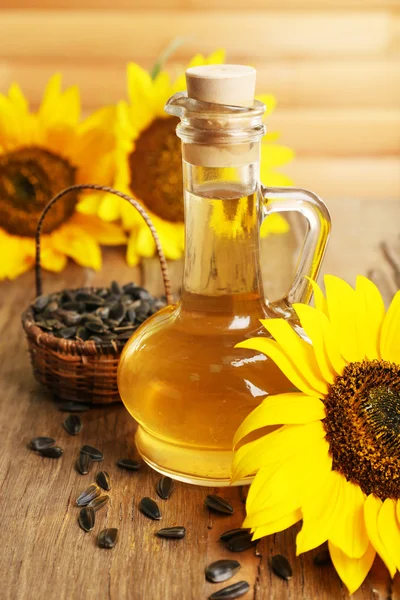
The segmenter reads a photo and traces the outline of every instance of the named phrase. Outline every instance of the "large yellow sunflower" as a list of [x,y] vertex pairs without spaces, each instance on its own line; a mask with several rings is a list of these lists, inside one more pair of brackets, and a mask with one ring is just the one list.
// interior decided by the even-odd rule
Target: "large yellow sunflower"
[[233,480],[257,473],[248,494],[246,526],[251,528],[255,538],[281,531],[302,519],[303,525],[297,537],[297,554],[306,552],[327,541],[334,566],[351,593],[361,586],[378,552],[393,577],[400,566],[400,292],[399,290],[386,313],[379,290],[366,278],[358,276],[355,289],[335,276],[325,276],[326,298],[314,282],[316,308],[297,303],[294,308],[311,345],[296,333],[284,319],[263,320],[263,325],[275,339],[259,338],[242,342],[239,347],[254,349],[271,357],[300,392],[269,396],[243,422],[236,434],[234,444],[243,443],[247,435],[264,427],[276,427],[274,431],[241,446],[236,452],[233,467]]
[[[179,119],[164,114],[164,106],[168,98],[177,92],[186,89],[185,73],[181,74],[173,83],[167,71],[160,71],[153,81],[149,73],[136,64],[130,63],[127,69],[129,103],[121,102],[118,106],[118,125],[120,136],[120,146],[118,151],[115,187],[136,197],[148,210],[155,225],[167,258],[178,259],[182,256],[184,245],[182,174],[180,141],[174,132]],[[130,233],[127,252],[128,263],[133,266],[142,257],[152,256],[156,248],[150,232],[140,216],[126,203],[115,198],[105,197],[100,201],[85,198],[79,205],[79,210],[86,214],[96,214],[107,222],[121,218],[124,226]],[[290,185],[292,181],[274,169],[293,159],[292,149],[270,143],[276,140],[276,135],[271,134],[266,136],[263,144],[261,173],[263,182],[267,185]],[[288,231],[288,225],[284,218],[276,214],[269,217],[264,223],[262,233],[282,233]],[[218,51],[207,57],[196,55],[188,66],[223,63],[224,51]],[[267,105],[267,115],[275,107],[275,99],[269,95],[257,97]]]
[[[115,108],[102,109],[84,121],[80,123],[80,104],[78,88],[73,87],[61,92],[61,75],[55,75],[48,83],[40,108],[36,113],[30,111],[27,101],[16,84],[12,85],[7,95],[0,95],[0,250],[2,258],[0,265],[0,279],[16,277],[33,266],[35,253],[34,235],[39,217],[46,204],[53,196],[64,188],[77,183],[95,183],[108,185],[112,183],[116,137],[112,130],[112,125],[115,118]],[[78,198],[76,194],[70,194],[51,209],[44,223],[42,262],[44,268],[54,271],[62,271],[69,256],[81,265],[99,269],[101,265],[101,256],[99,244],[122,244],[127,241],[122,229],[119,225],[105,223],[95,216],[87,216],[74,212]]]

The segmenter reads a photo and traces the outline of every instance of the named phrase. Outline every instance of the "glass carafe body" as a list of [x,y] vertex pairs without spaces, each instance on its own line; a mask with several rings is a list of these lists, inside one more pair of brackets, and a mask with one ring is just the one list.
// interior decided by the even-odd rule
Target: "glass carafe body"
[[[260,225],[268,213],[277,210],[299,210],[307,204],[309,226],[313,229],[313,240],[308,240],[310,257],[302,255],[299,274],[291,289],[297,300],[309,298],[311,292],[303,274],[315,276],[324,251],[329,228],[329,218],[316,196],[311,201],[306,192],[291,190],[292,200],[287,200],[287,190],[269,190],[261,186],[259,178],[259,146],[263,131],[261,107],[236,111],[231,107],[225,107],[225,112],[200,102],[193,102],[180,95],[170,111],[183,118],[177,134],[182,138],[185,216],[185,253],[182,292],[179,302],[162,310],[146,321],[128,342],[121,357],[118,376],[120,394],[127,409],[138,423],[136,445],[145,461],[162,473],[187,482],[208,485],[229,485],[232,459],[232,438],[240,423],[266,396],[293,389],[274,363],[262,354],[234,347],[244,339],[267,334],[259,320],[275,316],[292,317],[289,296],[272,305],[264,298],[260,262]],[[296,191],[301,200],[293,199]]]

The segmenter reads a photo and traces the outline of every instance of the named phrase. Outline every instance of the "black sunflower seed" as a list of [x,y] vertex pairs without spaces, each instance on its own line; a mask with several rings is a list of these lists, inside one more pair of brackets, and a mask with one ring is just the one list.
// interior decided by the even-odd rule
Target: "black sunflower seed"
[[241,535],[234,536],[231,540],[227,542],[227,547],[230,551],[234,552],[238,552],[246,550],[253,547],[257,544],[257,541],[252,541],[252,533],[244,533]]
[[60,458],[63,454],[63,452],[62,448],[56,446],[52,446],[50,447],[44,448],[39,451],[39,454],[44,457],[52,458],[56,459]]
[[101,461],[105,458],[104,457],[103,453],[99,450],[93,447],[88,445],[85,445],[81,447],[80,452],[86,454],[87,454],[91,457],[93,461],[97,462]]
[[68,434],[73,435],[73,436],[79,434],[82,429],[82,422],[79,416],[71,414],[64,420],[63,425],[64,429],[66,430]]
[[250,532],[250,529],[244,528],[239,528],[235,529],[229,530],[225,532],[220,536],[220,540],[224,542],[227,542],[236,537]]
[[75,336],[76,332],[76,327],[70,326],[72,327],[66,327],[62,328],[59,332],[59,336],[64,339],[70,339]]
[[250,585],[245,581],[241,581],[226,587],[216,592],[209,596],[209,600],[232,600],[241,596],[247,593],[250,589]]
[[83,313],[85,306],[83,302],[70,301],[63,304],[63,309],[80,313]]
[[227,580],[231,578],[241,567],[240,563],[237,560],[223,559],[215,562],[206,567],[205,572],[206,579],[211,582],[215,583],[219,583]]
[[99,471],[96,475],[96,481],[99,486],[108,492],[111,488],[111,481],[108,472],[104,471]]
[[96,498],[94,498],[89,504],[89,506],[93,508],[96,512],[102,508],[109,502],[110,498],[108,495],[103,495]]
[[174,488],[174,480],[168,476],[164,476],[158,481],[157,485],[156,490],[160,498],[164,499],[168,499],[170,496]]
[[186,534],[186,530],[185,527],[179,526],[175,526],[173,527],[163,528],[156,532],[156,534],[158,537],[174,539],[180,539],[184,538]]
[[135,460],[128,458],[124,458],[117,460],[116,464],[121,468],[132,471],[136,471],[140,469],[142,465],[141,464],[141,463]]
[[82,316],[78,313],[74,311],[65,311],[65,312],[62,317],[64,322],[67,326],[75,326],[79,324],[82,318]]
[[48,448],[52,446],[56,443],[56,440],[50,437],[39,436],[41,437],[36,437],[29,441],[29,448],[33,450],[38,451]]
[[105,332],[105,326],[101,323],[99,323],[95,321],[87,321],[85,324],[86,329],[90,332],[96,334],[100,334]]
[[89,333],[85,327],[86,326],[81,326],[77,328],[77,330],[76,337],[81,340],[83,341],[87,341],[89,337]]
[[281,578],[285,580],[289,580],[292,576],[292,569],[288,560],[286,557],[280,554],[272,556],[270,563],[272,569],[275,574]]
[[114,320],[118,323],[120,323],[124,318],[126,313],[126,309],[121,302],[119,302],[113,306],[110,311],[110,318]]
[[47,304],[46,308],[46,312],[52,313],[56,311],[59,307],[58,303],[56,300],[52,300]]
[[59,410],[63,412],[85,412],[90,409],[90,406],[86,404],[80,402],[70,401],[57,401],[57,399],[56,398],[57,405]]
[[88,474],[91,469],[93,462],[91,458],[88,454],[80,453],[78,458],[76,462],[76,468],[79,473],[83,475],[84,475]]
[[110,311],[110,308],[105,306],[101,306],[95,310],[95,314],[102,319],[108,319]]
[[325,566],[330,565],[332,564],[332,560],[328,549],[326,548],[319,552],[314,556],[313,561],[316,566]]
[[123,290],[117,281],[115,281],[115,280],[111,282],[111,286],[110,286],[112,293],[118,296],[122,295],[123,291]]
[[33,305],[34,309],[36,312],[40,312],[44,310],[48,304],[49,302],[49,296],[47,295],[41,295],[36,298],[35,301]]
[[76,295],[75,299],[80,302],[99,302],[103,303],[104,302],[102,298],[97,294],[89,292],[82,291],[78,291]]
[[135,323],[136,317],[136,312],[134,308],[129,308],[129,310],[127,312],[127,317],[131,323]]
[[118,529],[114,528],[103,529],[97,536],[98,543],[100,547],[109,549],[114,547],[116,543],[118,534]]
[[94,527],[95,521],[95,512],[93,508],[88,506],[81,509],[78,518],[78,522],[80,526],[83,530],[87,532],[91,531]]
[[156,520],[161,520],[161,513],[159,508],[156,502],[152,499],[148,497],[143,497],[139,504],[139,510],[144,514],[151,519]]
[[208,495],[205,500],[205,504],[207,508],[215,512],[226,514],[233,514],[234,510],[231,504],[226,500],[217,495]]
[[91,485],[81,492],[76,501],[77,506],[86,506],[90,504],[92,500],[93,500],[101,495],[101,491],[99,487],[95,484],[91,484]]

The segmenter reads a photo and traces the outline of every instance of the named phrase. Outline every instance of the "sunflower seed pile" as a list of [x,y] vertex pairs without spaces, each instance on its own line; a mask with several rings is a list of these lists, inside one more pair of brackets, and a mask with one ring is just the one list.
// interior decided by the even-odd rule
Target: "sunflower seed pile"
[[145,289],[133,283],[129,283],[121,286],[114,280],[109,288],[104,287],[91,289],[85,288],[74,290],[65,290],[61,292],[37,297],[33,305],[35,320],[37,326],[59,338],[84,341],[91,340],[99,344],[113,341],[123,346],[138,327],[148,318],[166,305],[163,299],[155,298]]

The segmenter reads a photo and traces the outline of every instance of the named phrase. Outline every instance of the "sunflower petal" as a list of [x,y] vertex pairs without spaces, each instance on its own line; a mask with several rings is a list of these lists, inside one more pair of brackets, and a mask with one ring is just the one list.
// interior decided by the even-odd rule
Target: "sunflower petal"
[[382,507],[382,501],[374,496],[372,493],[367,498],[364,504],[364,517],[368,536],[371,543],[376,551],[382,559],[389,571],[392,578],[393,578],[396,572],[396,566],[385,547],[379,534],[378,523],[379,514]]
[[126,257],[127,263],[130,267],[136,266],[139,262],[139,256],[136,249],[137,239],[137,231],[132,231],[130,235],[128,240]]
[[256,99],[264,104],[266,108],[264,115],[264,118],[268,117],[275,109],[277,104],[277,101],[275,96],[271,94],[261,94],[256,96]]
[[364,555],[359,558],[351,558],[338,548],[333,543],[329,542],[329,550],[333,564],[339,576],[348,589],[350,594],[352,594],[361,586],[373,564],[376,553],[372,545],[370,543]]
[[335,524],[335,516],[337,512],[338,499],[342,488],[344,478],[337,471],[331,471],[329,476],[319,490],[317,494],[308,496],[304,501],[302,506],[303,522],[302,528],[298,534],[296,539],[297,555],[313,549],[327,541]]
[[379,535],[385,549],[393,564],[396,565],[397,570],[400,571],[400,528],[396,516],[396,505],[394,500],[387,498],[383,503],[378,515],[378,529]]
[[380,347],[381,356],[383,360],[400,364],[400,346],[399,342],[400,336],[400,291],[398,291],[394,297],[390,305],[383,322],[381,334]]
[[292,511],[287,514],[279,519],[265,523],[264,525],[254,528],[254,531],[252,539],[256,540],[269,535],[283,531],[290,527],[296,523],[301,520],[302,516],[300,509]]
[[240,426],[235,435],[233,441],[234,448],[237,443],[251,432],[270,425],[295,424],[302,424],[323,419],[325,418],[325,410],[323,402],[314,396],[307,396],[301,393],[285,393],[275,395],[265,398],[259,406],[250,413]]
[[290,226],[288,222],[281,214],[277,213],[272,213],[266,217],[263,221],[261,225],[260,233],[262,238],[266,237],[270,234],[282,234],[286,233],[290,230]]
[[259,337],[261,338],[251,338],[240,343],[235,347],[242,348],[246,348],[260,352],[270,357],[296,388],[300,390],[307,395],[320,397],[322,394],[310,384],[307,378],[298,368],[285,351],[276,341],[269,339]]
[[261,159],[264,169],[271,169],[271,170],[284,165],[292,161],[295,155],[293,150],[286,146],[276,144],[272,144],[264,143],[261,147]]
[[89,267],[99,271],[101,267],[101,254],[99,245],[93,237],[86,232],[84,228],[67,223],[51,234],[52,243],[54,248],[60,252],[74,259],[75,262],[84,267]]
[[363,556],[367,550],[369,542],[364,519],[364,506],[365,496],[358,486],[345,480],[342,483],[342,489],[338,501],[340,504],[337,511],[335,527],[333,527],[329,536],[329,540],[337,547],[341,549],[345,554],[351,558],[359,558]]
[[354,289],[342,279],[331,275],[325,275],[325,279],[324,277],[329,314],[329,318],[339,342],[341,354],[348,362],[356,362],[365,359],[365,353],[359,342],[356,321],[357,306],[356,305],[356,295]]
[[318,283],[309,277],[307,278],[313,290],[315,308],[323,313],[329,319],[329,314],[327,301]]
[[304,449],[317,443],[325,437],[325,431],[320,421],[315,421],[304,425],[292,425],[284,426],[273,432],[243,446],[236,451],[232,467],[233,481],[239,480],[243,477],[256,473],[258,469],[270,463],[276,462],[278,456],[281,462],[297,453],[300,444]]
[[363,342],[366,358],[372,360],[380,358],[380,334],[385,314],[385,306],[381,295],[375,284],[367,278],[362,276],[358,276],[356,282],[356,299],[357,309],[356,314],[359,339],[360,338]]
[[103,245],[110,246],[116,246],[126,244],[126,236],[121,227],[121,226],[115,223],[108,223],[93,215],[89,216],[79,213],[75,213],[69,221],[69,224],[77,225],[82,228],[98,242]]

